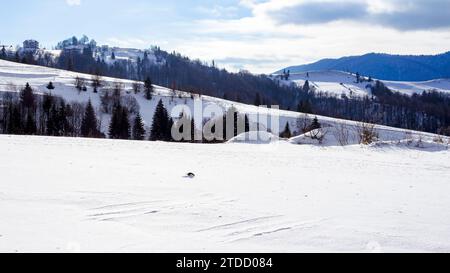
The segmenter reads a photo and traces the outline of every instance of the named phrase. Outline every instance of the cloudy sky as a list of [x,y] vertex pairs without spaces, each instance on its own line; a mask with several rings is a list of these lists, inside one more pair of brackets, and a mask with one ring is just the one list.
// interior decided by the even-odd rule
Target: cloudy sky
[[34,38],[49,48],[59,41],[72,36],[85,34],[99,43],[125,47],[147,48],[151,45],[158,45],[169,52],[175,50],[185,55],[207,61],[215,60],[218,64],[231,70],[247,69],[256,73],[269,73],[287,66],[307,63],[326,58],[377,52],[400,54],[435,54],[450,50],[450,0],[224,0],[220,1],[204,0],[65,0],[15,0],[2,3],[0,14],[2,21],[0,36],[0,44],[17,44],[27,38]]

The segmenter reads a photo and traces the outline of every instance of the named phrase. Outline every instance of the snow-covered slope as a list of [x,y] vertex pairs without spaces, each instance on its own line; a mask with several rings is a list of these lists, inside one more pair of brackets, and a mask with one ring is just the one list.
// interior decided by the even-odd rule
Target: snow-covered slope
[[[450,164],[448,151],[427,152],[403,147],[323,147],[291,145],[282,141],[266,145],[224,144],[212,145],[16,136],[0,136],[0,252],[161,252],[204,252],[209,251],[260,252],[337,251],[388,252],[405,251],[450,252]],[[193,180],[184,177],[189,171],[197,174]]]
[[[51,80],[55,86],[52,94],[63,97],[68,101],[86,102],[90,99],[96,108],[104,132],[106,133],[110,119],[109,115],[101,114],[100,107],[100,93],[94,93],[89,85],[87,92],[80,92],[75,88],[74,83],[77,76],[90,80],[92,76],[73,72],[38,66],[27,65],[0,60],[0,92],[10,91],[17,92],[28,82],[39,95],[49,91],[45,88]],[[135,94],[132,90],[133,81],[105,77],[103,80],[106,84],[105,88],[119,82],[123,84],[123,95],[135,97],[140,106],[140,111],[148,130],[150,126],[157,103],[161,98],[170,112],[177,106],[186,105],[194,112],[194,101],[190,94],[176,91],[174,97],[172,90],[163,87],[155,86],[155,95],[152,101],[145,100],[143,93]],[[280,131],[284,129],[287,122],[291,123],[290,127],[293,132],[300,132],[299,123],[305,119],[305,115],[294,112],[258,107],[206,96],[201,96],[202,107],[203,111],[210,106],[219,106],[224,109],[234,106],[238,111],[248,113],[252,120],[252,114],[258,113],[266,115],[270,126],[271,116],[279,117],[279,127]],[[312,84],[319,87],[327,85],[337,93],[346,88],[356,93],[363,93],[363,84],[352,84],[352,76],[341,72],[320,72],[308,74]],[[377,126],[381,141],[399,141],[405,138],[405,130],[381,126]],[[324,127],[336,128],[343,124],[352,130],[358,123],[326,117],[317,116]],[[414,132],[412,133],[432,139],[434,135]],[[302,81],[300,74],[291,76],[295,80]],[[175,111],[174,118],[179,117],[179,111]],[[344,82],[343,87],[336,82]],[[194,94],[194,99],[201,98]],[[13,84],[15,87],[10,90]]]
[[[362,96],[370,94],[370,86],[372,83],[365,81],[361,83],[356,83],[356,76],[350,73],[338,71],[314,71],[310,72],[291,74],[290,82],[294,82],[302,87],[307,79],[311,85],[315,87],[317,91],[324,92],[335,95],[339,95],[344,94],[348,96]],[[450,93],[450,79],[437,79],[435,80],[420,82],[407,82],[385,81],[381,81],[392,90],[406,94],[411,95],[415,93],[422,93],[423,91],[436,90],[440,92]]]
[[[440,139],[435,135],[377,126],[380,141],[370,146],[356,145],[357,123],[325,117],[318,117],[327,134],[322,143],[303,135],[287,140],[263,132],[271,141],[246,141],[248,134],[238,136],[227,144],[210,145],[196,144],[16,136],[0,136],[0,252],[160,252],[194,252],[217,251],[251,252],[344,251],[416,251],[449,252],[450,248],[450,183],[448,138]],[[51,92],[70,101],[86,102],[90,98],[98,109],[100,100],[91,88],[80,94],[74,87],[74,77],[91,78],[87,75],[47,68],[0,61],[0,91],[18,91],[27,81],[40,93],[46,92],[48,81],[54,81],[56,89]],[[131,81],[104,78],[109,85],[119,81],[124,85],[124,95],[134,96],[140,105],[142,115],[149,127],[158,100],[162,99],[169,110],[178,105],[193,106],[192,95],[178,92],[173,100],[171,90],[155,86],[156,95],[152,101],[146,101],[142,95],[131,92]],[[234,105],[239,111],[249,113],[264,112],[280,116],[280,129],[288,122],[295,131],[306,117],[298,113],[266,109],[203,96],[203,109],[214,104],[226,108]],[[339,148],[339,132],[346,127],[347,145]],[[108,115],[101,115],[104,131],[109,121]],[[189,172],[196,173],[194,180],[184,176]]]

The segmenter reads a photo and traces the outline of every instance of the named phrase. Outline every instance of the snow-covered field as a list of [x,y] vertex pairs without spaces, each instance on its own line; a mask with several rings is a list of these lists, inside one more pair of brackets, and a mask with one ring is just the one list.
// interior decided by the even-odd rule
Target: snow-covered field
[[[322,144],[304,134],[286,141],[264,131],[267,141],[253,141],[250,145],[244,134],[225,144],[213,145],[17,136],[0,135],[0,252],[219,252],[298,252],[309,251],[358,252],[383,251],[406,252],[413,251],[450,252],[450,165],[449,138],[381,126],[375,127],[380,140],[370,146],[357,145],[358,123],[319,116],[325,135]],[[102,121],[103,131],[107,128],[110,117],[99,112],[100,98],[89,86],[87,92],[78,92],[74,86],[74,77],[79,76],[89,80],[91,76],[67,71],[0,61],[0,92],[11,91],[18,92],[28,81],[37,93],[47,92],[46,86],[51,80],[57,88],[51,92],[69,101],[86,102],[91,99]],[[123,95],[134,96],[140,106],[141,114],[149,128],[157,101],[162,98],[169,111],[180,104],[192,109],[194,104],[190,94],[179,92],[171,99],[172,90],[156,86],[154,99],[148,102],[142,94],[133,94],[132,81],[104,78],[108,86],[120,81],[124,87]],[[299,130],[297,124],[306,118],[303,114],[288,111],[270,110],[202,95],[202,111],[213,104],[227,109],[233,105],[240,111],[248,113],[266,113],[279,116],[281,130],[288,121],[293,131]],[[341,73],[338,81],[329,75],[310,73],[311,84],[319,88],[363,94],[366,87],[352,84],[354,77]],[[339,134],[344,129],[347,136],[345,148],[340,146]],[[196,173],[194,179],[184,177],[189,172]]]
[[[337,95],[345,94],[348,96],[362,96],[370,94],[370,88],[368,88],[369,82],[356,83],[356,79],[355,75],[349,73],[338,71],[314,71],[307,73],[301,73],[291,74],[290,82],[294,82],[302,87],[306,80],[319,91]],[[391,89],[391,90],[411,95],[415,93],[421,93],[424,91],[436,90],[440,92],[450,93],[450,79],[437,79],[424,82],[406,82],[386,81],[382,81],[385,85]]]
[[[275,142],[267,145],[237,144],[206,145],[16,136],[0,136],[0,252],[202,252],[210,251],[253,252],[319,252],[323,251],[344,252],[408,252],[413,251],[450,252],[450,155],[448,150],[426,150],[393,145],[374,147],[349,146],[345,147],[326,147],[294,145],[284,142]],[[183,176],[188,172],[194,172],[196,176],[193,180]]]

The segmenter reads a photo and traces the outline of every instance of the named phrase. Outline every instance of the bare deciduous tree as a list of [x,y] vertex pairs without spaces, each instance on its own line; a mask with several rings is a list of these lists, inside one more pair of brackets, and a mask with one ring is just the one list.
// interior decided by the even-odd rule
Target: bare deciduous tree
[[78,76],[75,79],[75,84],[74,82],[75,87],[79,92],[87,90],[86,89],[86,81],[85,79]]
[[92,88],[93,86],[94,93],[97,93],[99,88],[101,88],[103,86],[103,82],[102,77],[98,74],[92,76],[91,82]]
[[356,125],[356,131],[358,138],[360,144],[367,145],[371,144],[376,141],[377,141],[379,136],[375,125],[376,124],[374,124],[362,122]]
[[324,128],[318,128],[320,129],[316,129],[309,132],[308,133],[311,139],[316,140],[320,143],[318,144],[323,144],[323,142],[328,134],[328,130]]
[[121,104],[128,109],[129,113],[135,115],[139,113],[140,111],[140,106],[135,97],[131,95],[127,95],[121,98]]
[[350,131],[347,124],[345,123],[341,123],[337,125],[336,124],[334,132],[334,136],[340,145],[343,146],[349,145],[350,141]]
[[70,125],[73,129],[73,136],[78,137],[76,136],[81,136],[81,126],[84,113],[85,110],[83,105],[82,104],[77,102],[73,102],[71,105],[72,109],[72,114],[69,118],[69,121]]
[[132,88],[135,94],[137,94],[141,92],[143,87],[144,86],[140,83],[138,82],[133,82],[132,84]]

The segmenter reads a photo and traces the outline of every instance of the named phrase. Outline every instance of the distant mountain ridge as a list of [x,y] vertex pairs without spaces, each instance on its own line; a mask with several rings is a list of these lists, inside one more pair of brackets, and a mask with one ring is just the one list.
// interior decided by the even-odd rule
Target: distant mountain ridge
[[[310,64],[289,67],[285,69],[292,73],[296,73],[312,71],[331,70],[335,70],[346,71],[355,73],[357,72],[365,76],[370,76],[381,80],[400,81],[424,81],[445,78],[450,78],[450,52],[437,55],[395,55],[372,53],[360,56],[353,56],[336,59],[324,59],[314,63]],[[277,72],[281,73],[283,69]]]

